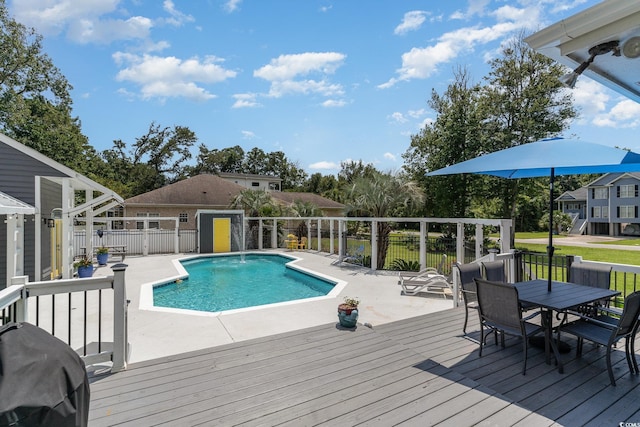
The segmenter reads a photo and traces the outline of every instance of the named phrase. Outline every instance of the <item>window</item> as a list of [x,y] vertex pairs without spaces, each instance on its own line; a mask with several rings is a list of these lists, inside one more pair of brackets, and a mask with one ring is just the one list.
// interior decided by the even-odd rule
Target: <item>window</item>
[[618,209],[618,218],[636,218],[637,216],[637,206],[619,206]]
[[186,213],[180,213],[179,216],[179,222],[184,223],[188,222],[188,214]]
[[602,206],[601,208],[602,214],[602,218],[609,218],[609,207],[607,206]]
[[[139,217],[159,217],[159,213],[137,213],[136,216]],[[148,228],[150,229],[154,229],[152,228],[158,229],[160,228],[159,223],[159,221],[149,221],[148,224]],[[136,229],[144,229],[144,222],[142,221],[137,221],[136,224]]]
[[599,206],[597,206],[592,208],[592,217],[595,218],[601,218],[601,207]]
[[607,199],[608,197],[608,193],[607,188],[602,187],[600,188],[596,188],[592,189],[592,198],[595,199]]
[[638,186],[636,185],[621,185],[617,187],[618,197],[621,198],[633,198],[638,196]]

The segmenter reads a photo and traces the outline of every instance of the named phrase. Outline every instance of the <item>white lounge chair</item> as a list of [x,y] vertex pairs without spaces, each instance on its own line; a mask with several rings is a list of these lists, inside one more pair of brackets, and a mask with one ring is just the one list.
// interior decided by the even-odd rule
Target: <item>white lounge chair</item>
[[417,272],[400,272],[399,275],[398,285],[402,286],[402,292],[406,295],[415,295],[422,292],[440,294],[445,298],[449,295],[452,295],[452,287],[445,276],[438,273],[437,269],[433,268],[427,268]]

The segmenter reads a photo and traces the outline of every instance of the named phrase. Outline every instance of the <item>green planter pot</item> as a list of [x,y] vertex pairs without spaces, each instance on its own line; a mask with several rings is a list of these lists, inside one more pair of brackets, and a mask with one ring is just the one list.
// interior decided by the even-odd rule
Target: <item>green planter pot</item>
[[78,268],[78,277],[81,278],[85,278],[92,277],[94,269],[94,267],[92,266],[81,266],[79,267]]
[[357,307],[350,306],[345,304],[340,304],[338,307],[338,314],[339,322],[342,327],[349,328],[355,328],[357,323],[358,315],[358,311]]

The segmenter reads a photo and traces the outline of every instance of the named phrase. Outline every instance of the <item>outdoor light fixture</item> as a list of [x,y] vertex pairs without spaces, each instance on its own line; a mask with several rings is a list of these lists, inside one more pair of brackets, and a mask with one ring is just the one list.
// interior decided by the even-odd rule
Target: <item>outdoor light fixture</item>
[[[589,49],[590,57],[572,72],[563,76],[559,79],[562,84],[569,88],[574,88],[578,78],[590,65],[594,60],[596,56],[613,51],[613,56],[621,56],[619,45],[619,41],[615,40],[609,42],[603,43],[595,46]],[[640,38],[637,39],[640,43]],[[640,55],[640,50],[637,54]]]
[[629,39],[623,44],[622,49],[622,54],[627,58],[634,59],[640,57],[640,36],[634,36]]

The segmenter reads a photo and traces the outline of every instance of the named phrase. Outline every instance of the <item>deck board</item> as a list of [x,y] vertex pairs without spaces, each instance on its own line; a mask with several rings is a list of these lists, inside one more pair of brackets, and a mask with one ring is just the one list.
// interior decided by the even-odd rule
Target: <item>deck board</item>
[[603,349],[586,344],[581,359],[572,354],[563,355],[565,374],[559,374],[554,364],[547,366],[542,350],[530,347],[526,375],[522,375],[522,344],[515,338],[506,339],[505,348],[489,344],[478,358],[478,318],[471,313],[466,335],[462,335],[463,309],[454,309],[369,328],[360,325],[355,331],[342,330],[331,324],[196,351],[133,364],[125,371],[107,376],[91,378],[90,426],[128,425],[197,425],[294,426],[315,425],[422,426],[442,423],[459,426],[484,425],[565,426],[618,424],[625,421],[638,422],[637,396],[640,391],[640,377],[629,374],[623,352],[617,349],[613,356],[617,387],[609,386]]

